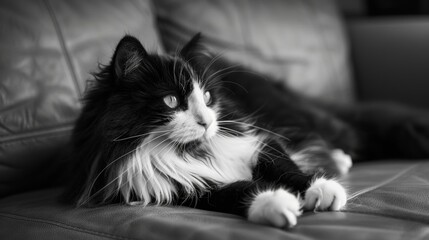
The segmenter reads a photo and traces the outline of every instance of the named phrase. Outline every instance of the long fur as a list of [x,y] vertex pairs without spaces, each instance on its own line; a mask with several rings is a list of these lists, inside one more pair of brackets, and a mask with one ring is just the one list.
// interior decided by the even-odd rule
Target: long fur
[[[212,201],[219,203],[213,209],[223,211],[245,215],[247,205],[242,204],[248,193],[266,186],[286,186],[294,193],[305,193],[315,178],[317,172],[322,171],[328,175],[348,172],[347,163],[340,168],[334,153],[340,148],[345,160],[391,156],[415,156],[429,156],[429,151],[426,147],[404,149],[401,143],[411,140],[422,146],[426,144],[426,139],[415,134],[408,125],[400,131],[400,135],[391,135],[396,125],[388,126],[382,121],[369,121],[378,114],[383,117],[389,116],[401,128],[402,119],[414,119],[407,111],[402,111],[400,117],[395,111],[379,113],[371,108],[357,108],[353,111],[336,108],[327,108],[297,95],[284,87],[269,83],[265,78],[246,69],[226,63],[218,56],[212,56],[201,46],[197,35],[177,53],[162,55],[148,53],[137,39],[127,35],[119,42],[111,61],[96,74],[85,96],[83,110],[74,128],[73,137],[72,176],[65,196],[79,206],[87,206],[108,204],[113,202],[162,205],[166,204],[195,203],[203,209],[212,209]],[[165,105],[164,96],[172,96],[179,103],[177,107]],[[392,151],[385,147],[385,142],[396,139],[392,144]],[[335,188],[334,194],[344,195],[341,186]],[[423,121],[414,123],[420,129],[426,129]],[[232,199],[226,205],[224,199]]]
[[[134,200],[143,205],[147,205],[152,202],[158,205],[171,204],[178,195],[180,190],[189,196],[199,196],[208,191],[210,187],[209,183],[215,183],[219,186],[225,185],[240,180],[251,180],[252,176],[251,169],[256,163],[259,141],[256,136],[248,136],[246,137],[215,137],[203,146],[199,147],[205,156],[200,156],[196,157],[189,153],[177,153],[173,146],[165,139],[153,141],[153,137],[149,137],[139,146],[137,151],[114,172],[108,177],[115,183],[108,187],[106,194],[115,195],[121,193],[126,203],[130,203],[134,194]],[[228,151],[230,147],[234,147],[234,151]],[[104,198],[109,199],[111,195]],[[225,154],[231,152],[235,154]]]
[[[265,135],[250,127],[251,123],[248,118],[240,118],[240,123],[233,121],[240,115],[231,111],[232,103],[223,99],[220,86],[215,75],[223,73],[205,69],[194,70],[191,66],[191,61],[185,59],[187,45],[177,56],[162,56],[148,54],[136,39],[126,36],[119,44],[110,64],[103,67],[99,73],[95,75],[95,82],[86,94],[84,110],[76,124],[73,139],[76,148],[74,172],[78,173],[69,188],[69,198],[75,201],[78,206],[107,204],[111,202],[120,201],[128,204],[137,203],[144,205],[153,204],[169,204],[184,195],[190,198],[196,198],[216,187],[222,186],[240,180],[252,180],[252,169],[256,163]],[[188,101],[194,91],[202,94],[199,88],[212,91],[212,104],[205,111],[216,112],[219,129],[215,136],[204,142],[181,143],[173,139],[184,139],[185,135],[194,131],[193,127],[185,127],[190,117]],[[159,97],[172,93],[176,94],[182,104],[179,109],[173,111],[159,102]]]

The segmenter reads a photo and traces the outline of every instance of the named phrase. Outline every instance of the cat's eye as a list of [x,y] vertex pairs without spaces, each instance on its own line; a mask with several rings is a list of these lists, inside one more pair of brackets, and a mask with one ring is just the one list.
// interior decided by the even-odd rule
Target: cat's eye
[[168,95],[163,98],[164,102],[168,107],[172,108],[172,109],[177,107],[179,104],[179,102],[176,96],[172,95]]
[[206,91],[204,94],[204,101],[206,105],[210,104],[211,102],[211,95],[209,91]]

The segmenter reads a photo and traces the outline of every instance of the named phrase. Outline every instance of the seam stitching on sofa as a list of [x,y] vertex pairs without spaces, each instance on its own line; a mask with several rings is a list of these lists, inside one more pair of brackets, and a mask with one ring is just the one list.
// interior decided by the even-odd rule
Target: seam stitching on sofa
[[77,75],[69,53],[66,45],[64,36],[61,30],[60,25],[51,4],[50,4],[49,0],[43,0],[47,9],[52,20],[55,31],[57,34],[60,45],[62,50],[64,54],[65,59],[74,84],[77,95],[80,98],[82,98],[82,90],[79,83],[77,79]]
[[401,177],[406,173],[410,171],[418,166],[418,164],[415,164],[403,170],[394,176],[374,186],[360,190],[354,193],[350,196],[349,195],[348,201],[352,200],[362,195],[375,190],[384,186]]
[[31,218],[19,215],[6,213],[0,213],[0,216],[7,217],[5,218],[10,218],[23,221],[34,222],[48,224],[67,229],[72,230],[76,230],[80,232],[96,235],[105,237],[109,237],[117,239],[128,240],[133,240],[136,238],[131,238],[114,235],[107,233],[96,231],[74,226],[67,224],[59,222],[36,218]]

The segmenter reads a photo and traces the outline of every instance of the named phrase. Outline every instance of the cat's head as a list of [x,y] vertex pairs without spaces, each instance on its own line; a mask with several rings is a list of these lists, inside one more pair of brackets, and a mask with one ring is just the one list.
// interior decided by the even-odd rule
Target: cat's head
[[[76,199],[78,205],[85,205],[91,202],[105,203],[119,196],[123,201],[128,202],[133,198],[146,204],[153,200],[157,203],[168,203],[180,190],[192,194],[206,187],[206,178],[215,180],[218,173],[207,160],[209,153],[206,147],[224,136],[227,123],[223,117],[235,115],[235,109],[231,110],[232,102],[228,102],[222,94],[220,79],[230,68],[219,65],[219,58],[211,56],[200,44],[200,35],[196,35],[181,49],[170,55],[153,54],[148,52],[137,39],[131,36],[126,36],[119,42],[110,63],[100,69],[86,94],[84,107],[74,129],[73,142],[75,149],[76,169],[84,176],[76,176],[72,188],[72,197]],[[198,162],[190,163],[189,156],[198,156]],[[203,173],[208,176],[199,176]]]
[[106,101],[107,118],[104,122],[107,128],[112,130],[107,137],[115,141],[129,139],[151,133],[162,135],[179,144],[185,144],[197,141],[204,141],[213,137],[218,130],[218,120],[220,109],[218,94],[218,84],[211,70],[196,64],[197,60],[202,63],[205,52],[201,51],[199,43],[200,34],[196,36],[179,51],[172,55],[149,54],[135,37],[125,36],[119,43],[116,49],[110,65],[110,77],[107,84],[112,90]]

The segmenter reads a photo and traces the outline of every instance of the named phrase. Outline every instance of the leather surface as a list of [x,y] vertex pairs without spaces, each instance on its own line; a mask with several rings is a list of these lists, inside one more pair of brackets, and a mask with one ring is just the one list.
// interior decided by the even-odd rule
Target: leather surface
[[360,190],[355,192],[356,198],[350,200],[346,210],[349,212],[354,212],[385,216],[429,224],[429,163],[423,162],[414,162],[406,163],[385,161],[378,163],[374,163],[367,167],[357,167],[353,170],[353,174],[349,176],[345,179],[351,188]]
[[[91,72],[97,71],[97,63],[107,64],[117,43],[125,33],[131,33],[140,39],[150,50],[161,51],[158,46],[159,42],[155,28],[150,0],[136,1],[126,1],[102,0],[88,1],[13,0],[0,2],[0,197],[18,191],[32,187],[41,173],[40,169],[45,167],[68,139],[74,121],[80,111],[80,101],[87,79],[91,78]],[[42,148],[56,151],[43,154]]]
[[343,212],[307,212],[300,218],[297,226],[291,230],[277,229],[251,223],[240,217],[232,215],[181,207],[148,207],[115,205],[88,209],[75,209],[59,203],[56,199],[61,189],[51,189],[25,193],[0,200],[0,239],[146,239],[244,239],[248,240],[265,239],[373,239],[381,240],[410,239],[429,239],[429,161],[394,162],[384,161],[380,162],[357,164],[348,176],[341,179],[355,198],[349,201]]

